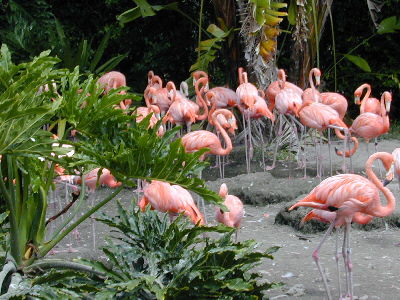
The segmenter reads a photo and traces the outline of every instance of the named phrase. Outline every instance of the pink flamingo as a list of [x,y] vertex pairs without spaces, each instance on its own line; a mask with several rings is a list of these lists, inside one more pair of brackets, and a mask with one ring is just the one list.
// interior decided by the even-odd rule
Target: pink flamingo
[[[374,114],[380,115],[381,111],[381,107],[379,99],[371,97],[372,98],[369,97],[371,93],[371,87],[368,83],[364,83],[355,90],[354,95],[355,103],[356,105],[360,105],[360,114],[367,112],[376,113]],[[360,100],[362,93],[366,88],[366,92],[362,100]]]
[[182,213],[186,216],[190,218],[193,224],[204,225],[204,218],[196,206],[190,193],[185,189],[178,185],[173,185],[161,181],[153,180],[149,185],[144,188],[144,195],[138,204],[141,210],[144,211],[147,205],[150,204],[152,209],[162,212],[168,212],[171,218],[175,215]]
[[[150,105],[150,107],[138,107],[133,114],[137,115],[136,120],[137,123],[141,122],[145,117],[152,113],[152,115],[150,118],[149,128],[153,128],[157,123],[159,121],[159,117],[160,111],[159,107],[155,105]],[[164,127],[160,126],[157,132],[158,137],[159,136],[163,136],[164,134]]]
[[[266,94],[270,104],[269,107],[272,108],[276,108],[279,114],[279,126],[277,135],[277,139],[274,151],[272,166],[267,166],[266,170],[271,170],[275,168],[277,152],[281,139],[282,135],[283,115],[288,115],[291,119],[291,126],[298,142],[300,145],[300,140],[298,137],[296,123],[300,126],[302,132],[304,131],[304,127],[292,116],[295,112],[295,105],[301,106],[302,102],[301,96],[303,92],[300,88],[286,81],[286,76],[284,70],[280,69],[278,72],[278,83],[273,82],[266,91]],[[278,85],[279,90],[280,91],[276,90]]]
[[151,84],[147,86],[147,87],[144,93],[145,102],[147,107],[151,104],[157,105],[159,107],[161,116],[164,116],[165,114],[168,110],[172,102],[170,100],[167,88],[163,88],[162,85],[162,81],[160,77],[155,75],[152,78]]
[[[369,140],[377,137],[383,134],[388,132],[390,127],[389,115],[392,98],[392,94],[386,91],[381,96],[381,109],[380,115],[374,114],[376,113],[366,112],[361,114],[354,120],[352,125],[349,129],[349,132],[365,139],[367,144],[367,151],[369,154],[368,146]],[[336,153],[339,155],[343,155],[343,152],[336,149]],[[347,151],[344,154],[347,156],[352,154]]]
[[186,124],[187,128],[190,129],[192,123],[196,122],[196,112],[192,105],[188,101],[188,100],[184,98],[177,95],[175,84],[171,81],[167,83],[167,87],[168,93],[172,93],[172,102],[167,112],[163,118],[163,123],[170,122],[174,124],[181,125]]
[[215,217],[217,222],[227,225],[225,226],[233,227],[237,229],[235,235],[235,242],[237,242],[237,238],[241,223],[244,216],[244,209],[242,201],[237,197],[233,195],[228,195],[228,190],[227,186],[224,182],[220,187],[219,194],[224,200],[223,204],[228,208],[229,212],[223,212],[219,207],[215,207]]
[[[313,102],[311,99],[305,100],[300,108],[295,103],[296,114],[299,118],[301,123],[306,126],[311,128],[315,128],[321,132],[329,127],[334,129],[338,136],[338,128],[342,129],[347,130],[347,125],[340,119],[339,114],[335,110],[328,106],[320,103]],[[318,154],[317,159],[317,176],[322,177],[322,165],[320,161],[320,157]],[[352,149],[353,153],[356,150]]]
[[[343,253],[345,264],[348,292],[351,300],[353,297],[352,266],[350,255],[350,251],[349,238],[352,219],[356,213],[360,213],[376,217],[384,217],[389,215],[395,210],[395,198],[391,191],[382,184],[372,170],[372,164],[377,159],[381,160],[386,170],[389,170],[393,162],[393,157],[390,153],[378,152],[369,157],[365,165],[366,174],[368,178],[354,174],[343,174],[330,177],[324,180],[316,187],[304,198],[289,208],[289,210],[302,206],[336,212],[336,216],[318,246],[314,251],[312,256],[323,279],[324,285],[329,299],[332,299],[330,293],[326,279],[319,262],[319,251],[326,239],[337,224],[345,223],[344,242],[343,246],[346,250]],[[382,206],[379,194],[381,191],[387,200],[387,206]]]
[[[104,93],[108,93],[111,89],[115,89],[121,87],[126,86],[126,80],[125,75],[120,72],[115,71],[111,71],[111,72],[106,73],[103,75],[98,79],[98,83],[100,87],[104,89]],[[121,109],[125,110],[128,109],[132,102],[132,100],[130,99],[126,99],[122,101],[121,100],[120,105]],[[121,95],[125,95],[127,91],[121,91],[120,93]]]

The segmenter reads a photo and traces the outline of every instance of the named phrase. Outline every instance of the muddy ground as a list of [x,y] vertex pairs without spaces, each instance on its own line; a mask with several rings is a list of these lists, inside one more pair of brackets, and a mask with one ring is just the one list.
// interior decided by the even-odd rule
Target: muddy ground
[[[321,239],[326,226],[314,221],[298,231],[299,220],[307,210],[303,209],[290,214],[284,209],[306,194],[323,179],[315,178],[315,147],[307,146],[306,151],[308,177],[303,178],[304,173],[303,169],[297,169],[297,164],[280,161],[274,170],[267,172],[262,171],[261,155],[258,151],[251,167],[252,173],[246,175],[246,167],[244,161],[244,150],[238,146],[229,157],[229,162],[225,167],[225,179],[218,179],[218,169],[208,168],[203,174],[209,188],[218,191],[221,182],[227,183],[230,194],[235,194],[244,201],[246,212],[239,235],[239,240],[254,239],[260,242],[260,250],[273,246],[281,247],[274,255],[274,261],[266,260],[257,269],[266,280],[285,283],[283,287],[270,291],[267,295],[273,299],[327,299],[316,267],[311,257],[312,252]],[[376,220],[366,228],[353,226],[351,239],[354,273],[354,294],[362,299],[400,299],[400,230],[400,209],[398,208],[393,216],[382,220]],[[63,251],[60,255],[64,257],[72,257],[101,258],[101,251],[93,251],[92,225],[90,220],[80,226],[80,237],[77,241],[72,235],[67,237],[56,250]],[[321,261],[327,275],[334,300],[339,298],[335,261],[333,256],[336,237],[334,233],[326,242],[320,253]],[[362,174],[367,156],[365,144],[361,143],[360,148],[353,157],[352,164],[355,173]],[[104,244],[104,238],[109,232],[108,228],[98,223],[96,227],[96,248]],[[382,140],[378,146],[378,151],[392,152],[397,146],[397,140]],[[136,196],[131,190],[125,189],[116,197],[127,206],[130,201],[136,201]],[[322,148],[324,175],[328,176],[330,172],[328,153],[328,149],[325,144]],[[333,160],[333,174],[341,173],[343,168],[343,158],[335,156]],[[94,202],[99,201],[112,191],[101,187],[94,196]],[[100,211],[111,215],[116,212],[114,203],[110,203]],[[211,205],[206,205],[207,215],[211,223],[215,222]],[[398,182],[392,182],[388,187],[399,196]],[[70,243],[77,253],[64,253]],[[346,159],[347,169],[351,169],[350,162]],[[379,176],[379,167],[377,163],[375,170]],[[332,146],[342,146],[337,141]],[[374,144],[369,147],[372,153]],[[339,266],[343,272],[343,263]],[[342,288],[344,285],[344,280],[342,275]],[[271,157],[268,152],[265,157]],[[267,164],[272,163],[268,159]]]

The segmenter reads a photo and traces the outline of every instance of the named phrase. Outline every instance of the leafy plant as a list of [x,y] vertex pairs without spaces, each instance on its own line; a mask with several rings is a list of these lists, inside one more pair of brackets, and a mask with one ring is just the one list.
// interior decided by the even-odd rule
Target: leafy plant
[[[264,292],[278,284],[268,282],[261,283],[257,280],[261,275],[250,271],[265,258],[273,259],[272,255],[279,247],[272,247],[263,252],[255,251],[258,245],[253,239],[236,244],[231,241],[233,229],[221,225],[214,227],[193,227],[180,216],[170,224],[166,215],[160,216],[154,211],[139,212],[136,206],[127,211],[118,203],[119,213],[116,217],[104,217],[98,220],[115,229],[113,238],[116,243],[109,239],[107,247],[102,248],[109,262],[82,260],[78,261],[87,266],[86,273],[82,270],[79,274],[68,271],[52,270],[32,280],[32,290],[41,295],[44,291],[51,292],[56,295],[65,290],[76,293],[80,298],[84,295],[98,299],[109,299],[113,298],[126,299],[187,299],[191,297],[197,299],[261,299]],[[204,238],[204,234],[223,234],[215,239]],[[32,265],[31,270],[39,268]]]

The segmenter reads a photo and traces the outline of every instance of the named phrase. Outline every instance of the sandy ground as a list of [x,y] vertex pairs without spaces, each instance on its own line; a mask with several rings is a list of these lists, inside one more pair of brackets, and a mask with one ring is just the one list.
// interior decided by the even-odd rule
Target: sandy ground
[[[327,299],[318,271],[311,257],[312,252],[322,238],[323,232],[313,233],[300,232],[289,226],[276,224],[274,219],[281,209],[303,196],[323,179],[311,177],[303,178],[303,169],[296,169],[296,163],[279,162],[276,169],[270,172],[263,172],[259,157],[252,164],[252,173],[246,174],[243,153],[238,146],[239,151],[234,152],[229,158],[230,162],[225,167],[225,179],[217,179],[218,169],[206,169],[204,175],[210,188],[217,191],[222,182],[226,182],[231,193],[239,196],[245,203],[246,214],[239,235],[239,240],[254,239],[260,243],[260,250],[273,246],[281,247],[274,255],[274,261],[266,260],[257,269],[266,280],[285,283],[283,287],[271,291],[267,294],[273,299]],[[400,299],[400,247],[396,244],[400,242],[400,233],[398,228],[383,222],[380,228],[369,231],[358,229],[352,230],[351,242],[354,271],[354,294],[362,299]],[[77,241],[71,234],[55,250],[63,251],[62,256],[71,257],[101,258],[101,252],[93,250],[92,221],[89,220],[80,226],[80,237]],[[338,300],[339,296],[334,253],[336,234],[328,238],[320,254],[322,264],[328,276],[333,298]],[[354,172],[362,174],[367,156],[365,144],[361,143],[359,151],[353,156],[352,163]],[[306,147],[308,174],[315,175],[315,153],[313,147]],[[96,248],[104,244],[104,237],[109,233],[109,229],[101,224],[96,224]],[[124,190],[116,197],[124,204],[128,205],[130,201],[136,201],[136,196],[131,190]],[[378,150],[390,152],[397,147],[397,140],[384,140],[378,144]],[[329,175],[329,166],[328,149],[325,144],[322,148],[322,159],[325,169],[324,174]],[[342,173],[343,159],[340,157],[333,157],[333,174]],[[96,203],[112,191],[102,187],[93,196]],[[115,203],[109,203],[100,211],[111,215],[115,213]],[[397,196],[400,192],[396,181],[388,186]],[[206,205],[208,219],[213,223],[213,207]],[[69,244],[79,252],[73,253],[64,253]],[[342,289],[344,289],[343,265],[342,260],[340,262]],[[351,169],[350,162],[346,159],[347,169]],[[379,176],[379,168],[377,164],[376,172]],[[375,147],[371,143],[370,152]],[[336,142],[333,146],[342,146]],[[399,214],[398,207],[395,214]]]

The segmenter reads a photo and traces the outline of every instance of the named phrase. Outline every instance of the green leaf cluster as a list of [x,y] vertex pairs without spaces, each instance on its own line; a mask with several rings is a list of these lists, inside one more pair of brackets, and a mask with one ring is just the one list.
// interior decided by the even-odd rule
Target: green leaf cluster
[[[154,211],[139,212],[134,206],[128,212],[119,203],[119,214],[115,217],[104,216],[98,220],[115,229],[113,238],[116,242],[109,240],[103,251],[107,258],[107,262],[80,260],[79,262],[91,268],[97,275],[89,276],[90,272],[52,270],[34,279],[32,290],[39,299],[46,290],[54,295],[66,293],[65,289],[77,293],[80,298],[103,299],[187,299],[191,298],[196,299],[261,299],[264,292],[278,284],[267,282],[259,282],[260,275],[250,271],[265,258],[272,259],[272,255],[279,247],[272,247],[263,252],[257,251],[258,244],[252,240],[236,243],[231,242],[233,229],[221,225],[214,227],[193,227],[181,216],[170,224],[166,215],[161,217]],[[216,236],[212,239],[204,236],[205,234]]]

